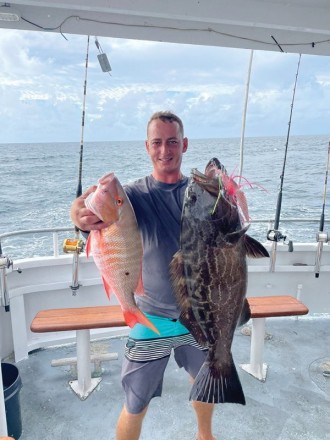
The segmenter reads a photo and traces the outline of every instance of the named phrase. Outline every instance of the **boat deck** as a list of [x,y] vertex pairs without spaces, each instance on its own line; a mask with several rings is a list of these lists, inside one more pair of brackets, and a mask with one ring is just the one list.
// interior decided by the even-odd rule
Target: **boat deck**
[[[330,360],[330,317],[315,319],[305,317],[301,318],[271,318],[266,321],[266,335],[264,361],[269,365],[266,381],[262,383],[237,366],[249,361],[250,345],[249,326],[236,331],[233,346],[234,359],[238,369],[247,402],[246,406],[231,404],[220,404],[216,406],[214,418],[214,434],[218,440],[247,439],[280,440],[330,440],[330,377],[323,376],[323,370]],[[75,356],[75,344],[39,350],[30,353],[29,359],[17,363],[23,384],[20,394],[23,432],[20,440],[88,440],[93,439],[114,440],[116,422],[123,404],[123,394],[120,382],[121,361],[125,339],[107,339],[93,342],[92,350],[118,352],[119,359],[102,364],[102,381],[86,400],[80,400],[67,383],[74,378],[68,366],[52,367],[50,363],[52,359]],[[196,440],[196,431],[193,411],[188,400],[190,386],[185,372],[179,369],[172,357],[166,372],[162,398],[153,399],[144,423],[141,440],[175,440]]]

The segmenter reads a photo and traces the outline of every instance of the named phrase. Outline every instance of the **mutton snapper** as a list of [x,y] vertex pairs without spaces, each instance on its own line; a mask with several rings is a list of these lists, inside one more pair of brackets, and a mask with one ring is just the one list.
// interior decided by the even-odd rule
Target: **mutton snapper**
[[155,327],[136,305],[134,294],[144,294],[142,279],[142,259],[143,251],[141,238],[133,208],[123,188],[114,173],[109,173],[99,179],[97,189],[86,198],[85,205],[89,209],[103,221],[111,225],[100,230],[92,230],[89,235],[86,246],[87,257],[92,252],[95,263],[101,274],[106,293],[110,299],[110,292],[114,292],[121,305],[126,323],[132,328],[137,322],[143,324],[155,332],[159,333]]
[[232,356],[231,347],[235,329],[248,305],[245,298],[247,285],[247,255],[255,258],[269,256],[267,250],[258,242],[246,234],[248,227],[242,225],[248,216],[246,200],[240,188],[227,174],[217,159],[213,159],[208,163],[204,175],[194,168],[185,195],[181,223],[180,249],[174,256],[170,266],[175,294],[182,311],[180,319],[191,332],[197,341],[208,348],[208,354],[206,360],[195,379],[190,395],[190,399],[210,403],[228,402],[245,404],[245,398]]

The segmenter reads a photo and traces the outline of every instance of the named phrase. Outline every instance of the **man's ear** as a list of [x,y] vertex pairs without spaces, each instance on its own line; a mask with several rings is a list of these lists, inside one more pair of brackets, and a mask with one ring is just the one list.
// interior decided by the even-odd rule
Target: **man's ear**
[[186,152],[188,148],[188,138],[186,137],[184,138],[183,139],[183,152]]

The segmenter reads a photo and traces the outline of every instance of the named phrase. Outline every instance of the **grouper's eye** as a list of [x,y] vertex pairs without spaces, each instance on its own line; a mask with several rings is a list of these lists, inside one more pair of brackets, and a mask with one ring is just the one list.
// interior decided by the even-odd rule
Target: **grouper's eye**
[[190,202],[193,204],[195,204],[197,200],[197,197],[195,193],[192,193],[190,196]]

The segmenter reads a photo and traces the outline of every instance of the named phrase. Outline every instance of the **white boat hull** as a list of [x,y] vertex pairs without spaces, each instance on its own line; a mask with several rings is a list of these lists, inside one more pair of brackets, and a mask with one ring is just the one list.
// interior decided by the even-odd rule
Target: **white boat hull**
[[[72,283],[72,255],[65,255],[50,257],[42,257],[15,261],[13,269],[7,269],[7,284],[10,307],[10,312],[5,312],[4,307],[0,308],[1,329],[0,338],[0,354],[2,359],[14,351],[16,362],[28,357],[29,352],[38,348],[75,340],[75,332],[69,332],[37,334],[31,332],[30,325],[34,317],[39,310],[55,308],[93,306],[100,305],[109,305],[109,301],[105,293],[99,273],[92,258],[87,259],[85,254],[81,254],[79,258],[79,289],[73,291],[70,287]],[[330,249],[328,245],[323,246],[323,250],[319,277],[315,278],[315,261],[317,248],[316,244],[295,244],[293,252],[288,252],[288,246],[278,243],[276,256],[275,271],[270,273],[270,259],[265,258],[249,260],[248,296],[291,295],[296,297],[306,304],[310,311],[310,315],[321,314],[330,314]],[[96,330],[92,331],[92,337],[100,337],[118,334],[126,334],[128,328]],[[110,303],[117,304],[114,294]],[[271,252],[271,242],[265,245]]]

